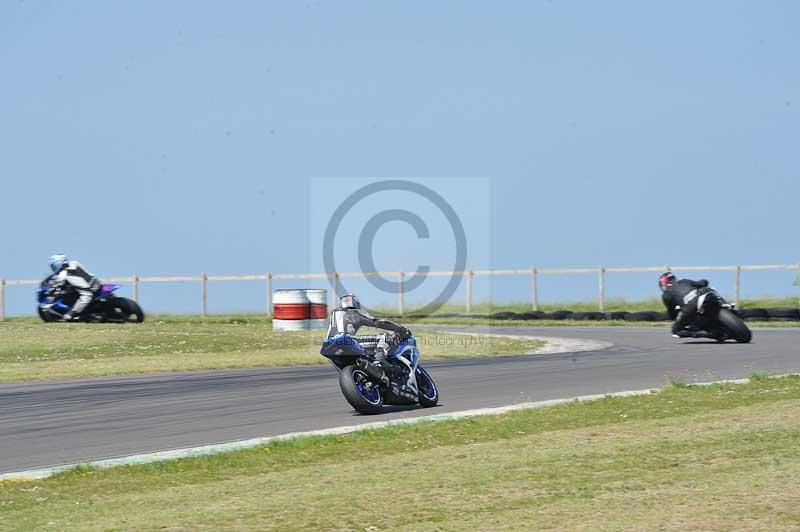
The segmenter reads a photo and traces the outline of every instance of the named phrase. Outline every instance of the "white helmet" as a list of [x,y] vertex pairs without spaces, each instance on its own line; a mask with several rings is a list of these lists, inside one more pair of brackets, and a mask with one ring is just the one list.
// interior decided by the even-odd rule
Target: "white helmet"
[[356,296],[352,294],[346,294],[340,298],[340,308],[347,309],[351,308],[354,309],[360,309],[361,307],[360,302]]
[[52,272],[56,273],[62,269],[68,262],[68,258],[63,254],[55,254],[49,257],[49,262]]

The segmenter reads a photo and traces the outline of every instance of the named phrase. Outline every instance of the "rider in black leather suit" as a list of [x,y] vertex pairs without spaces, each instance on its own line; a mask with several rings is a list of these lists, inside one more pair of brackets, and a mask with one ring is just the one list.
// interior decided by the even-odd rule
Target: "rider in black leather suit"
[[675,320],[672,326],[672,334],[676,337],[693,336],[690,332],[686,331],[685,327],[691,324],[697,312],[697,302],[700,295],[710,290],[708,281],[704,279],[695,281],[688,279],[677,280],[676,276],[671,272],[666,272],[659,277],[659,286],[662,291],[662,300],[667,310],[670,319]]

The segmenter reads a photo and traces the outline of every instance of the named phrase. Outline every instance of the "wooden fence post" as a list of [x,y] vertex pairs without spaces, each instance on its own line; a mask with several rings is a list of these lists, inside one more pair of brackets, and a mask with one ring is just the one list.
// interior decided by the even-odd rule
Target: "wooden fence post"
[[531,308],[534,312],[539,310],[538,297],[538,287],[537,285],[538,271],[535,267],[530,270],[531,282]]
[[599,272],[599,312],[605,312],[605,277],[606,271],[604,267],[600,267]]
[[200,277],[201,291],[201,317],[205,318],[207,314],[207,276],[204,272]]
[[404,313],[404,302],[405,280],[405,273],[401,271],[399,274],[399,281],[398,288],[399,286],[398,297],[398,308],[399,316],[403,317]]
[[474,273],[471,269],[467,272],[466,287],[466,313],[469,314],[472,312],[473,290],[473,281]]
[[265,276],[265,297],[266,303],[267,315],[272,315],[272,275],[268,272]]

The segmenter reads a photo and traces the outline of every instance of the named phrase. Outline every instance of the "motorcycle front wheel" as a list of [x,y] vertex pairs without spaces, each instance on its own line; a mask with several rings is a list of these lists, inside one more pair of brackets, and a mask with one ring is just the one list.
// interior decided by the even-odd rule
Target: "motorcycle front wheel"
[[123,322],[140,323],[144,322],[144,313],[138,303],[130,299],[122,297],[118,297],[109,302],[111,311],[108,315],[109,321],[118,322]]
[[752,333],[742,319],[728,309],[722,308],[718,314],[718,320],[723,327],[729,332],[731,338],[740,343],[749,343],[752,338]]
[[356,411],[366,414],[372,414],[379,413],[382,408],[384,399],[378,384],[371,381],[368,375],[362,370],[353,365],[349,365],[342,369],[339,376],[339,382],[341,390],[347,401]]
[[426,408],[436,406],[439,400],[438,389],[429,373],[423,367],[418,367],[416,371],[416,378],[418,390],[418,399],[421,406]]

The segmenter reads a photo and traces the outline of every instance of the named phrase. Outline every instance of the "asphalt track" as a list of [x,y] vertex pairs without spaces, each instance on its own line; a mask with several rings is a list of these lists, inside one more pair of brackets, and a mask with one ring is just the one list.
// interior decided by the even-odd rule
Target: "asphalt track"
[[[335,369],[330,366],[235,370],[0,385],[0,473],[149,452],[390,419],[592,394],[656,387],[675,379],[692,382],[745,377],[758,370],[772,374],[800,371],[800,329],[765,329],[755,331],[754,342],[746,345],[672,340],[663,328],[610,327],[606,328],[472,328],[468,331],[594,339],[615,344],[600,351],[430,362],[425,363],[440,387],[441,405],[433,409],[396,409],[380,416],[361,416],[354,413],[339,392]],[[453,331],[467,328],[447,327]]]

